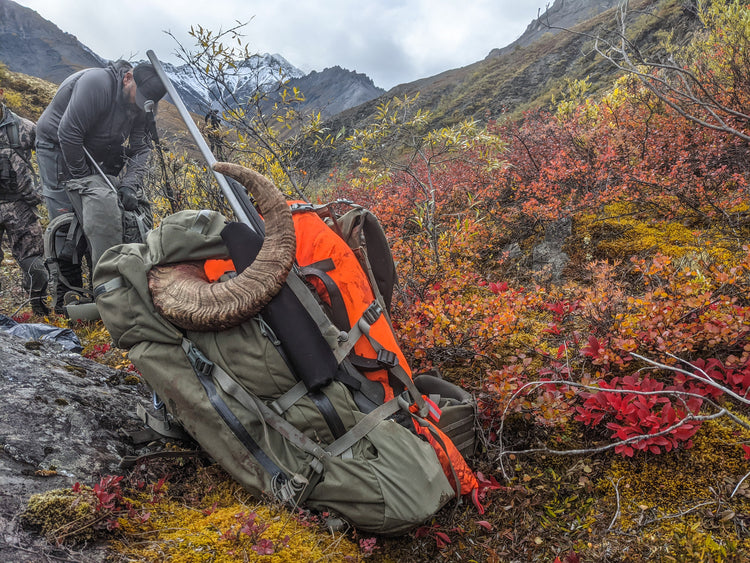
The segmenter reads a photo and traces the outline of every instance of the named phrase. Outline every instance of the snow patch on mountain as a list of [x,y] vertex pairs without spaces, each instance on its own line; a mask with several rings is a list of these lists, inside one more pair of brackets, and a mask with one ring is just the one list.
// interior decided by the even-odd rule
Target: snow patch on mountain
[[234,107],[244,104],[255,91],[266,91],[276,86],[279,82],[304,77],[305,73],[290,63],[282,55],[265,53],[261,55],[254,55],[242,61],[238,61],[235,67],[227,69],[224,74],[224,82],[220,85],[212,82],[208,83],[205,78],[187,63],[178,66],[162,61],[162,67],[187,107],[192,111],[204,114],[210,107],[220,107],[224,104]]

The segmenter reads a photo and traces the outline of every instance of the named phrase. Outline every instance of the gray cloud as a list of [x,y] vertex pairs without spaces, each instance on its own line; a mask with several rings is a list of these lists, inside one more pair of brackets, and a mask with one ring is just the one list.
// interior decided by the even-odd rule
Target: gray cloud
[[126,3],[84,0],[16,0],[73,35],[99,55],[108,59],[120,58],[143,59],[148,49],[153,49],[162,60],[175,62],[178,43],[164,32],[169,31],[185,48],[192,49],[195,41],[187,34],[190,27],[200,25],[214,31],[230,29],[239,22],[249,22],[242,30],[252,52],[278,53],[307,73],[336,65],[368,75],[378,86],[388,89],[397,84],[411,81],[482,60],[492,48],[505,46],[518,37],[546,4],[546,0],[375,0],[359,3],[348,0],[325,0],[290,3],[249,3],[244,0],[130,0]]

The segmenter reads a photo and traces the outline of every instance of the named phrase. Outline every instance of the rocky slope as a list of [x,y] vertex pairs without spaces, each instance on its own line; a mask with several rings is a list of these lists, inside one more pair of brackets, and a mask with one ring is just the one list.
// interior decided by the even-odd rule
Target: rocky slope
[[[550,106],[552,98],[563,96],[569,80],[587,79],[592,86],[589,95],[596,95],[600,90],[611,86],[618,69],[609,62],[592,51],[593,38],[603,27],[612,26],[615,21],[618,0],[557,0],[546,14],[532,22],[522,37],[504,49],[494,49],[484,60],[393,88],[382,96],[334,116],[326,125],[332,130],[363,128],[377,106],[394,97],[419,94],[417,107],[431,111],[433,127],[451,126],[465,119],[484,121],[488,119],[519,118],[524,110]],[[630,25],[634,31],[632,39],[645,54],[656,45],[658,35],[665,30],[674,30],[677,36],[689,34],[697,23],[689,6],[693,0],[630,0]],[[566,30],[548,30],[548,24]]]
[[[583,22],[597,16],[603,12],[619,5],[622,0],[555,0],[555,2],[536,19],[531,22],[523,34],[515,41],[504,47],[492,49],[486,58],[497,57],[509,52],[518,47],[524,47],[536,42],[546,35],[556,35],[564,29],[570,29]],[[554,25],[554,29],[549,28]]]
[[[216,101],[223,100],[231,107],[237,106],[253,94],[255,89],[276,84],[280,75],[290,81],[288,87],[296,87],[304,93],[306,101],[298,108],[303,111],[318,111],[328,117],[382,95],[384,90],[376,87],[366,75],[336,67],[306,75],[279,54],[259,54],[239,63],[235,73],[228,77],[225,85],[220,89],[202,79],[187,65],[174,65],[163,62],[164,68],[189,110],[201,115],[205,114],[208,108],[222,106]],[[76,37],[61,30],[53,23],[43,18],[34,11],[9,0],[0,0],[0,60],[9,70],[44,79],[57,84],[72,73],[82,68],[102,66],[107,62],[80,43]]]
[[344,69],[339,66],[335,66],[319,72],[314,71],[304,76],[290,80],[288,87],[297,87],[307,98],[300,108],[304,111],[313,108],[319,110],[324,118],[329,118],[347,109],[361,105],[384,94],[385,90],[375,86],[372,80],[364,74],[358,73]]
[[0,60],[11,70],[44,79],[57,84],[73,72],[87,67],[102,66],[103,60],[79,42],[76,37],[61,30],[53,23],[43,18],[34,11],[9,0],[0,0]]
[[83,553],[72,554],[64,549],[56,549],[42,538],[19,526],[19,515],[32,494],[60,488],[69,488],[77,481],[90,485],[97,476],[116,473],[122,456],[134,453],[120,430],[136,431],[143,426],[134,413],[137,401],[149,399],[142,386],[127,385],[125,374],[63,349],[57,343],[23,339],[0,330],[0,395],[4,398],[0,424],[0,560],[9,562],[32,561],[102,561],[94,548]]

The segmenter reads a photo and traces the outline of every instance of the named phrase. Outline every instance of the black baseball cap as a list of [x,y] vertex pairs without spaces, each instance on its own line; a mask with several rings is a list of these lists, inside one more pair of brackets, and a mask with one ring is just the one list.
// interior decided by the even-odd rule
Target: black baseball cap
[[156,103],[166,94],[166,89],[151,63],[143,63],[136,66],[133,70],[133,77],[137,86],[135,102],[139,107],[145,111],[144,104],[148,99]]

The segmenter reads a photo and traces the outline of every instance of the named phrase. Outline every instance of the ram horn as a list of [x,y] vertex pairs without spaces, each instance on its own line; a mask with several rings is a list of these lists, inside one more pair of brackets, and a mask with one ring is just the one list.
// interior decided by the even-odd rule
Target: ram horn
[[209,283],[200,263],[187,263],[154,267],[148,272],[149,287],[156,310],[175,325],[184,329],[198,331],[220,331],[236,326],[249,319],[259,312],[283,286],[295,258],[296,240],[291,212],[281,192],[264,176],[250,169],[232,163],[218,162],[213,165],[216,171],[234,178],[248,189],[254,196],[264,216],[266,233],[262,247],[252,264],[236,277],[224,282]]

